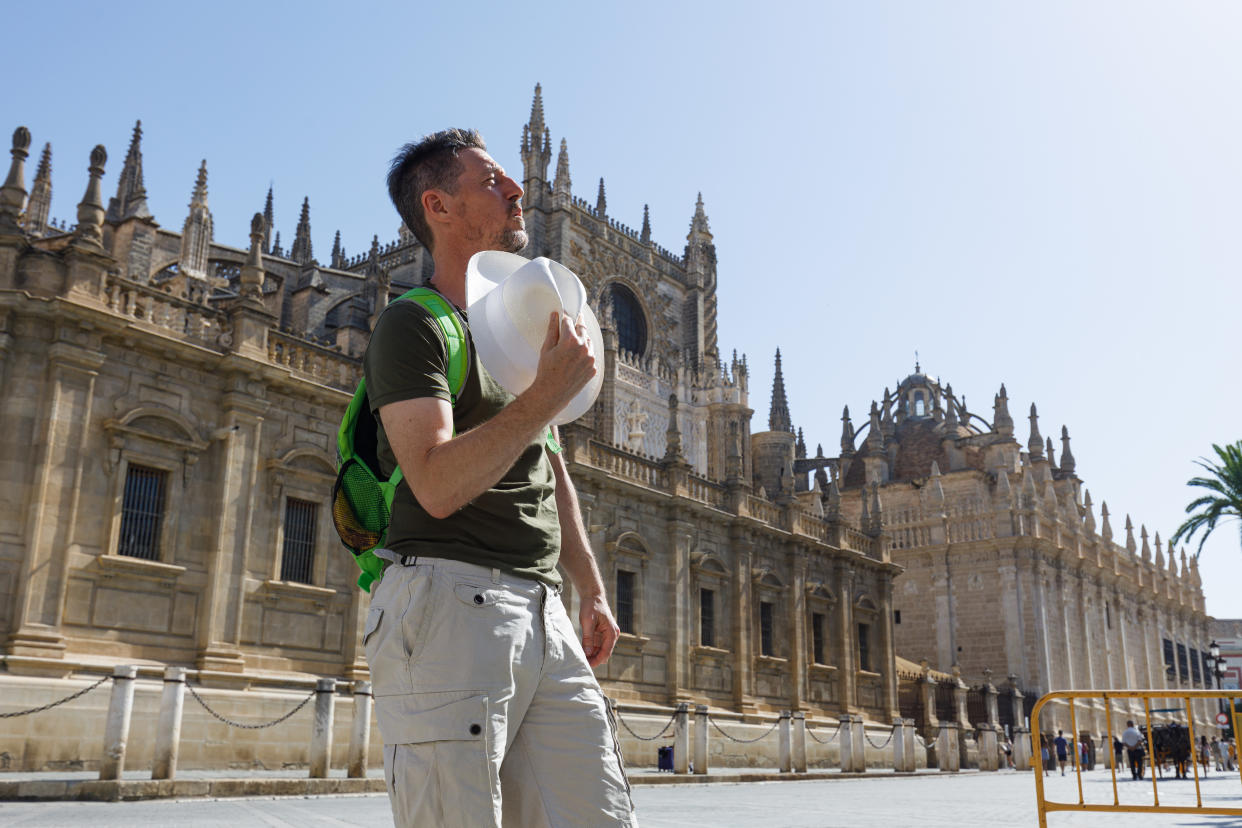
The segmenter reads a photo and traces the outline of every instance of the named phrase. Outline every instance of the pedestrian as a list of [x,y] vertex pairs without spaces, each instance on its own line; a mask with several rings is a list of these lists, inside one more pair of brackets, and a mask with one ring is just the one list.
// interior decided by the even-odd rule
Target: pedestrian
[[1121,769],[1124,765],[1123,755],[1124,751],[1124,745],[1120,739],[1114,735],[1113,738],[1113,744],[1114,762],[1113,766],[1114,770]]
[[[550,313],[534,381],[516,398],[503,390],[476,358],[471,358],[464,385],[450,392],[448,337],[436,314],[412,300],[389,304],[375,324],[363,364],[369,406],[378,419],[378,452],[383,480],[399,465],[404,476],[395,494],[386,547],[376,553],[388,563],[372,594],[363,639],[371,672],[390,802],[396,826],[637,826],[610,709],[591,670],[609,659],[619,633],[583,525],[573,485],[549,424],[596,374],[595,349],[581,321]],[[520,251],[528,242],[521,202],[523,188],[491,158],[481,137],[473,130],[449,129],[401,148],[387,177],[390,195],[405,225],[430,253],[435,268],[429,283],[454,308],[470,346],[470,321],[465,318],[468,261],[481,250]],[[560,600],[559,560],[581,603],[579,640]]]
[[1218,772],[1222,772],[1225,770],[1224,761],[1224,753],[1222,749],[1222,743],[1218,737],[1213,736],[1210,743],[1210,748],[1215,767]]
[[1012,742],[1010,738],[1007,735],[1002,746],[1008,768],[1010,769],[1014,769],[1013,751]]
[[1211,753],[1208,741],[1208,737],[1201,734],[1197,751],[1199,763],[1202,765],[1204,778],[1208,775],[1209,763],[1211,757]]
[[1065,776],[1065,767],[1069,757],[1069,743],[1064,737],[1062,730],[1058,730],[1057,738],[1054,741],[1054,746],[1056,750],[1057,761],[1060,767],[1061,775]]
[[1228,765],[1227,770],[1230,771],[1237,769],[1237,751],[1236,738],[1231,737],[1228,741],[1228,747],[1227,751],[1228,755]]
[[1144,772],[1144,737],[1132,720],[1126,720],[1127,729],[1123,732],[1121,740],[1127,751],[1132,776],[1133,780],[1142,780]]
[[1041,762],[1044,772],[1045,777],[1049,776],[1049,772],[1050,756],[1047,737],[1045,734],[1041,734],[1040,738],[1041,748]]
[[1083,771],[1090,770],[1089,757],[1089,743],[1084,739],[1080,738],[1079,744],[1080,752],[1080,767]]

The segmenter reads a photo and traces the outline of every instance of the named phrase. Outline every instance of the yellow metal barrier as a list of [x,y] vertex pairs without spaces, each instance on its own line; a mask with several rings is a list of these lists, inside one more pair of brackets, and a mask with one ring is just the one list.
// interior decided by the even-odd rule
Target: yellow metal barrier
[[[1159,690],[1089,690],[1055,691],[1042,696],[1033,707],[1030,717],[1030,733],[1036,782],[1037,807],[1040,828],[1047,828],[1047,813],[1059,811],[1118,813],[1187,814],[1242,816],[1242,807],[1203,807],[1198,770],[1198,747],[1196,743],[1193,717],[1190,713],[1191,701],[1198,699],[1227,700],[1235,740],[1240,736],[1239,725],[1242,720],[1234,702],[1242,698],[1242,691],[1192,690],[1163,689]],[[1194,768],[1196,806],[1160,805],[1156,774],[1154,745],[1149,744],[1146,754],[1151,772],[1153,805],[1120,804],[1117,785],[1115,755],[1113,751],[1112,700],[1139,699],[1143,701],[1149,742],[1153,733],[1151,699],[1181,700],[1185,702],[1186,718],[1185,725],[1189,731],[1191,763]],[[1084,801],[1081,760],[1074,761],[1078,790],[1078,803],[1050,802],[1045,799],[1042,752],[1038,747],[1042,732],[1039,726],[1039,716],[1044,706],[1055,701],[1068,701],[1072,732],[1076,744],[1079,737],[1076,719],[1076,702],[1080,699],[1103,699],[1108,732],[1108,749],[1111,756],[1113,804],[1089,804]],[[1242,761],[1238,761],[1239,778],[1242,782]],[[1132,715],[1125,711],[1119,711],[1123,719]]]

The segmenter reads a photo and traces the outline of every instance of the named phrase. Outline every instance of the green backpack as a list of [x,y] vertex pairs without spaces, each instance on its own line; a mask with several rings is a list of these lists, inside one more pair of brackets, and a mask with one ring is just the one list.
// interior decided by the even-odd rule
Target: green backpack
[[[338,430],[338,471],[333,490],[333,520],[339,536],[361,570],[358,585],[368,593],[373,582],[381,577],[385,562],[373,552],[386,542],[395,492],[404,477],[398,466],[386,482],[380,479],[377,451],[378,425],[368,403],[365,377],[359,383]],[[415,301],[431,312],[444,333],[448,346],[448,380],[452,404],[456,403],[469,371],[469,350],[464,329],[452,305],[433,289],[414,288],[396,299]]]

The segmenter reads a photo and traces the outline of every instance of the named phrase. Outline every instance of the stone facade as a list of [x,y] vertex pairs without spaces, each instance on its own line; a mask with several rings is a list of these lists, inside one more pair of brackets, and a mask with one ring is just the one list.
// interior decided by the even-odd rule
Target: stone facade
[[[1025,447],[1016,440],[1005,386],[995,397],[990,422],[967,408],[965,399],[917,369],[871,405],[868,422],[856,432],[846,407],[838,457],[807,457],[803,446],[794,462],[798,489],[818,491],[825,508],[839,509],[845,522],[879,521],[901,572],[894,584],[896,652],[947,671],[957,667],[970,685],[985,681],[985,669],[1010,678],[1030,697],[1057,689],[1116,688],[1208,688],[1203,660],[1211,638],[1196,560],[1140,528],[1138,539],[1127,515],[1121,539],[1115,540],[1107,503],[1096,510],[1078,475],[1067,429],[1061,428],[1061,461],[1056,460],[1052,440],[1041,436],[1035,405],[1030,406],[1030,435]],[[1079,712],[1079,728],[1105,732],[1101,706]],[[1195,702],[1196,726],[1208,723],[1214,704]],[[1070,727],[1063,709],[1055,726]]]
[[[248,246],[218,243],[209,206],[207,163],[198,166],[180,233],[163,228],[148,211],[141,165],[141,129],[136,126],[114,197],[105,211],[101,191],[107,153],[96,147],[74,226],[51,219],[50,146],[28,193],[24,168],[31,135],[19,127],[0,203],[0,423],[5,438],[0,473],[10,494],[0,506],[0,628],[9,698],[31,700],[21,676],[52,696],[123,662],[155,674],[165,663],[190,667],[196,683],[237,695],[318,677],[368,678],[361,642],[368,597],[353,584],[358,571],[335,537],[329,508],[337,424],[356,382],[370,327],[388,300],[430,276],[431,257],[403,227],[394,241],[349,258],[336,240],[328,266],[314,259],[306,200],[288,254],[274,229],[273,194],[251,224]],[[823,510],[815,497],[755,480],[756,446],[793,450],[789,431],[751,434],[746,360],[720,358],[716,326],[716,255],[703,202],[696,203],[683,253],[675,254],[608,216],[602,181],[594,206],[572,195],[564,140],[550,181],[551,141],[538,88],[522,141],[524,201],[533,255],[550,255],[582,275],[605,330],[605,384],[596,407],[562,434],[592,543],[625,629],[612,661],[598,672],[606,692],[634,716],[686,701],[708,705],[739,723],[783,709],[805,710],[810,719],[852,712],[886,723],[897,710],[891,608],[894,567],[877,524],[860,525]],[[0,726],[0,747],[25,768],[88,760],[72,734],[49,748],[33,716]]]

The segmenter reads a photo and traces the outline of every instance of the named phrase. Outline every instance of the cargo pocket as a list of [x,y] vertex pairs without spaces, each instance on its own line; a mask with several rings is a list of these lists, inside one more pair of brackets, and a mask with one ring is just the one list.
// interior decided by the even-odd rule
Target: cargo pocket
[[411,818],[411,825],[437,824],[449,814],[437,815],[440,804],[453,806],[452,825],[494,825],[499,823],[499,767],[492,759],[488,696],[484,695],[461,697],[461,693],[416,693],[375,699],[377,718],[385,743],[394,747],[392,787],[398,797],[401,812]]

